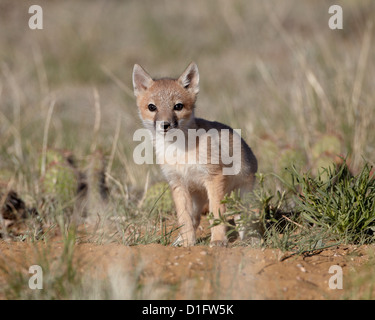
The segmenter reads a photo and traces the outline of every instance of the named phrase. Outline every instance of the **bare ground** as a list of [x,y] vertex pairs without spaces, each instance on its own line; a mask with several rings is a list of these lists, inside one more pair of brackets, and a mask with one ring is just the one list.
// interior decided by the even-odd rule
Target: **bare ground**
[[[168,247],[156,244],[135,246],[131,247],[113,243],[101,245],[84,243],[75,245],[75,258],[80,260],[79,272],[86,275],[91,275],[93,279],[106,278],[112,274],[134,275],[143,286],[148,286],[150,293],[145,298],[190,299],[326,299],[357,298],[351,294],[353,274],[361,273],[372,256],[373,248],[365,246],[358,247],[350,246],[333,247],[311,255],[291,256],[278,250],[267,249],[263,250],[248,247],[212,248],[205,246],[197,246],[189,248]],[[48,247],[42,243],[38,245],[18,242],[0,242],[1,259],[24,271],[38,259],[39,249]],[[329,288],[329,279],[334,274],[328,274],[331,265],[340,265],[343,271],[344,288],[333,290]],[[63,249],[61,241],[56,240],[48,244],[51,261],[60,256]],[[6,281],[3,274],[0,279],[0,283],[4,285]],[[125,294],[119,298],[133,298]],[[119,286],[121,281],[117,279]]]

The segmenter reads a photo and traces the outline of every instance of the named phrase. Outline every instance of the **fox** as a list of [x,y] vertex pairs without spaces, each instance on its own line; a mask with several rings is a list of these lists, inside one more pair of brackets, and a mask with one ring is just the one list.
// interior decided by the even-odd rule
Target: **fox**
[[[203,119],[195,116],[196,103],[199,90],[199,72],[196,63],[191,62],[179,78],[164,78],[153,79],[146,70],[138,64],[134,64],[132,76],[133,88],[139,115],[144,127],[150,131],[156,156],[162,172],[170,187],[179,225],[179,234],[173,245],[188,247],[196,244],[196,231],[200,223],[201,216],[206,207],[215,220],[223,217],[227,209],[222,201],[226,195],[234,191],[239,191],[241,196],[253,190],[258,165],[257,160],[251,149],[243,139],[230,127],[222,123]],[[211,247],[228,245],[227,231],[225,224],[219,224],[211,227],[211,236],[210,243]],[[228,147],[233,156],[239,155],[238,168],[231,174],[225,174],[224,170],[229,168],[230,164],[222,159],[223,147]],[[177,145],[177,155],[174,162],[169,161],[172,155],[165,150],[175,142],[166,136],[177,132],[185,138],[184,142]],[[207,153],[206,161],[199,161],[202,151]],[[244,228],[239,228],[240,239],[244,238],[245,232]],[[188,141],[192,130],[198,133],[190,139],[195,143]],[[219,132],[216,137],[210,136],[209,132]],[[224,142],[224,133],[226,129],[228,139]],[[235,218],[236,223],[241,220],[238,214]],[[237,140],[237,148],[231,145]]]

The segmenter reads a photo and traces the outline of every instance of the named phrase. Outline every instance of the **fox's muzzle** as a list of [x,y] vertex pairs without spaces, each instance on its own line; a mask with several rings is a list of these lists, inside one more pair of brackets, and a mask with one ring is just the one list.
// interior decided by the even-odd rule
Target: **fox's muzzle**
[[160,125],[160,128],[165,131],[167,131],[170,127],[171,126],[170,122],[164,121],[162,121]]
[[156,121],[155,123],[155,127],[157,131],[167,132],[168,131],[171,129],[177,128],[178,127],[178,123],[175,119],[175,121]]

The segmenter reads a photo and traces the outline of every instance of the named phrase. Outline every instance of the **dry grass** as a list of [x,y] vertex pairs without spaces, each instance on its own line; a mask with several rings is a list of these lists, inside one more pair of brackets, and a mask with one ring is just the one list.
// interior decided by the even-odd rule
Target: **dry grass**
[[192,1],[181,6],[171,1],[156,4],[150,1],[125,3],[92,1],[70,2],[40,1],[44,11],[44,27],[42,31],[28,30],[28,5],[26,1],[14,5],[12,1],[3,1],[1,7],[2,29],[0,35],[0,44],[3,49],[0,53],[0,178],[35,205],[44,195],[40,182],[46,170],[46,153],[48,149],[70,150],[77,159],[78,167],[89,169],[93,154],[102,153],[106,161],[106,177],[116,203],[125,203],[124,212],[137,211],[147,188],[162,178],[158,166],[138,166],[133,161],[132,154],[135,144],[132,140],[133,132],[140,127],[131,86],[131,71],[134,63],[141,63],[154,75],[178,75],[192,59],[200,67],[201,89],[197,109],[198,116],[224,122],[241,130],[245,138],[252,147],[259,161],[261,172],[285,175],[284,168],[294,163],[300,168],[316,173],[320,167],[338,159],[337,154],[346,157],[354,173],[360,169],[364,159],[373,164],[375,139],[371,124],[374,120],[372,85],[375,68],[371,57],[374,49],[372,12],[375,6],[371,0],[358,2],[340,1],[344,11],[344,29],[335,31],[328,28],[328,4],[290,1],[262,3],[244,1],[224,2],[206,2]]

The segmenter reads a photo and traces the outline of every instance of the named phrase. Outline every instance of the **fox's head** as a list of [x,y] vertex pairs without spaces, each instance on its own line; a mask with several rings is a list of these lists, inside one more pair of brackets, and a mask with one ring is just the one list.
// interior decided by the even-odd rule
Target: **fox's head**
[[135,63],[133,71],[133,85],[140,116],[143,122],[144,126],[154,132],[165,133],[174,129],[186,130],[194,119],[194,109],[197,96],[199,89],[199,75],[196,63],[191,63],[178,79],[164,78],[156,80],[151,78],[149,74],[139,65]]

